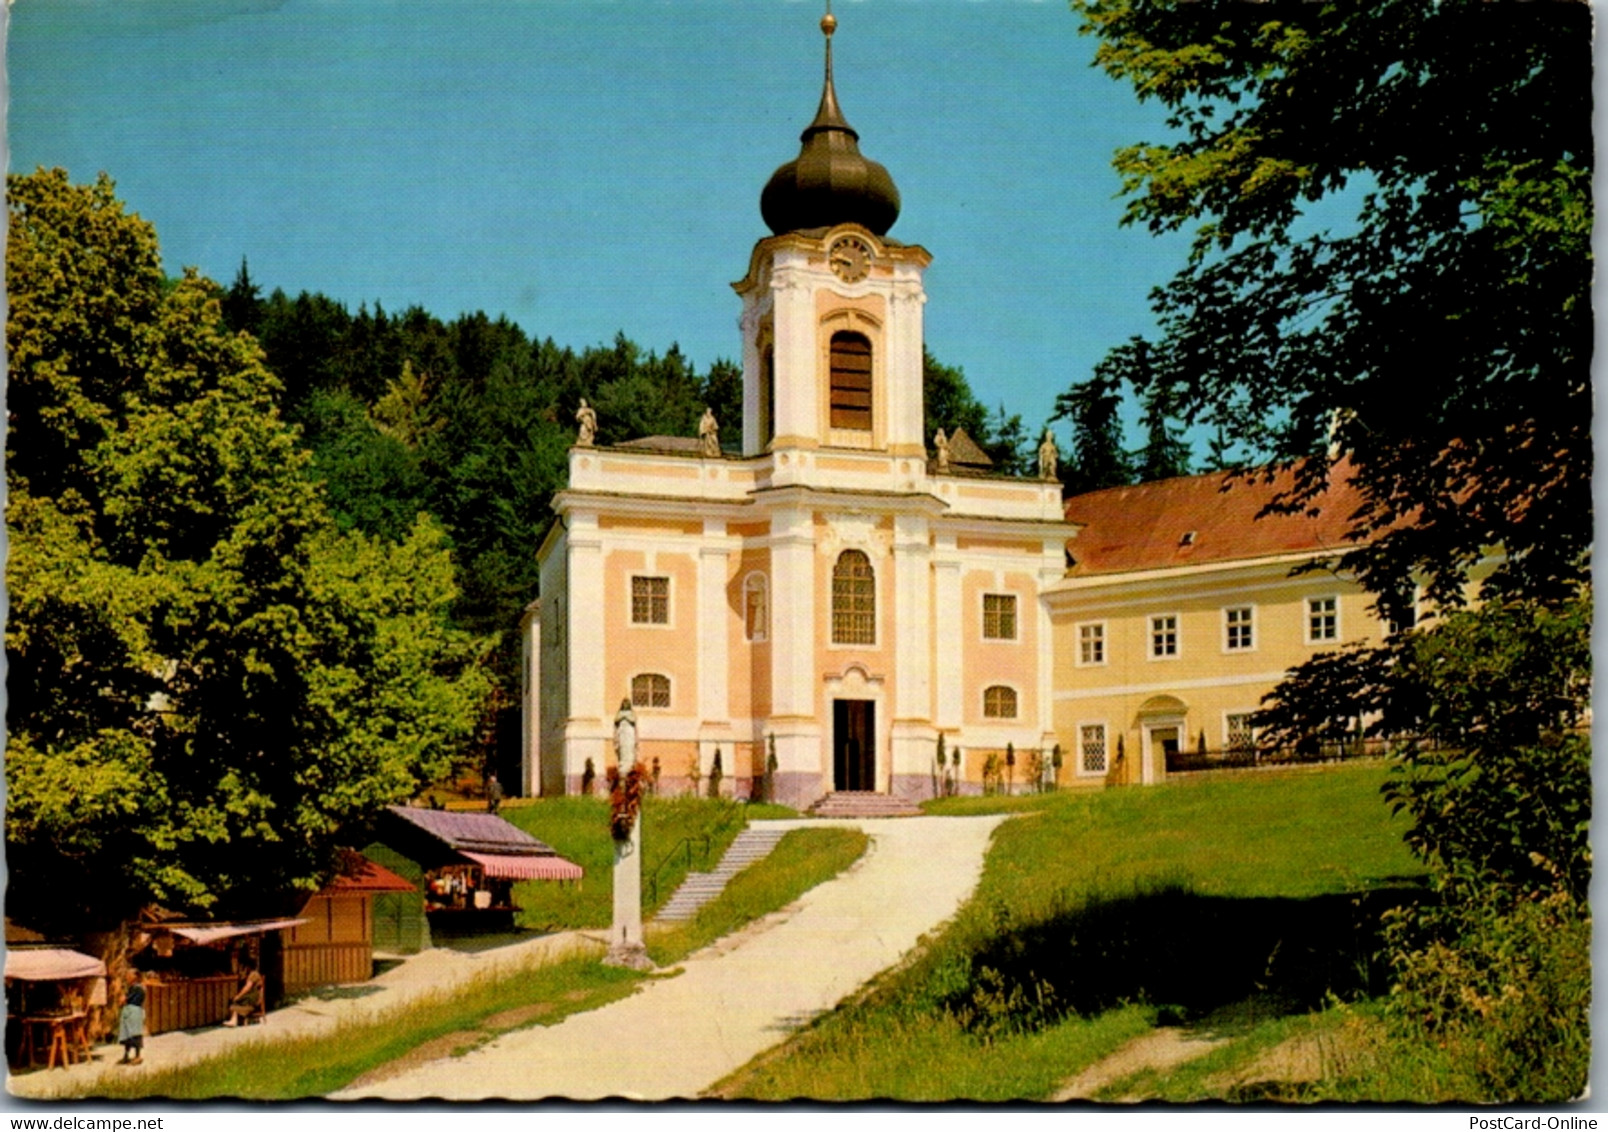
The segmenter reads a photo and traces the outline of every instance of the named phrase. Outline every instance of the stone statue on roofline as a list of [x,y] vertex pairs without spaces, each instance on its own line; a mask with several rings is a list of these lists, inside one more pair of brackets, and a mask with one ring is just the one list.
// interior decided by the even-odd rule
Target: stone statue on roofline
[[1059,453],[1051,430],[1046,426],[1043,439],[1038,451],[1038,462],[1040,478],[1050,482],[1058,479],[1058,461]]
[[934,439],[934,444],[936,451],[936,470],[940,473],[947,473],[949,469],[950,453],[949,441],[944,431],[941,427],[936,433]]
[[718,424],[711,407],[707,406],[699,423],[699,434],[701,453],[704,457],[720,457],[720,448],[718,430]]
[[575,416],[578,427],[576,443],[579,446],[593,446],[597,428],[597,420],[595,412],[583,397]]

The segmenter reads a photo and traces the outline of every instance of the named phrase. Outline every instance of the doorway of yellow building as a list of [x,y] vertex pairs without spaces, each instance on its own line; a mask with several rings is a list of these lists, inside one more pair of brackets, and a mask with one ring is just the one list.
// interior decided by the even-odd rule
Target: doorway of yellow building
[[875,702],[871,700],[833,699],[834,789],[842,791],[870,791],[875,789]]

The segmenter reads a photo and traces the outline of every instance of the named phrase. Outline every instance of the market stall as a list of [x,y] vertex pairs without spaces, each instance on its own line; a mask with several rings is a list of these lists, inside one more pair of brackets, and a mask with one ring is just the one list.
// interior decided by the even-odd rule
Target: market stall
[[7,947],[4,972],[8,1010],[6,1044],[8,1063],[22,1068],[44,1061],[47,1067],[64,1066],[89,1057],[90,1035],[98,1031],[107,1002],[106,964],[99,959],[71,949],[48,947]]
[[146,976],[147,1000],[146,1004],[147,1034],[220,1024],[227,1018],[229,1003],[241,985],[247,963],[265,974],[271,999],[279,997],[279,931],[304,923],[299,917],[273,920],[230,923],[143,923],[139,927],[131,960]]
[[315,987],[367,981],[373,974],[374,946],[374,903],[385,894],[417,894],[417,888],[406,879],[355,852],[343,852],[339,875],[309,900],[299,913],[300,922],[282,932],[281,975],[283,994],[295,994]]
[[583,878],[581,867],[561,857],[549,846],[501,818],[488,813],[391,806],[380,839],[385,848],[417,866],[422,879],[425,912],[433,932],[454,933],[511,929],[517,909],[513,895],[514,883],[525,879],[575,883]]

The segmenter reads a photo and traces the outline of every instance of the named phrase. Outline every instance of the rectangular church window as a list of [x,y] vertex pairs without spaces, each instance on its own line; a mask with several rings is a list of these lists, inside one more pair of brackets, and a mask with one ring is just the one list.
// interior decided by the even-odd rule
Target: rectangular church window
[[631,579],[632,587],[631,619],[634,624],[669,625],[669,578],[661,576],[635,576]]
[[1009,594],[983,594],[983,635],[985,639],[996,640],[1016,640],[1016,596]]

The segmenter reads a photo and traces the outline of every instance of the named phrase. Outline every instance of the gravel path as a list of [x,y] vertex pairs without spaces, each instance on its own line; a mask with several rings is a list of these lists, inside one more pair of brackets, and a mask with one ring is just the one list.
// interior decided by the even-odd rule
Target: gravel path
[[510,1033],[465,1056],[438,1060],[368,1086],[336,1094],[336,1099],[534,1099],[558,1097],[586,1100],[612,1096],[648,1100],[693,1097],[838,1002],[905,955],[920,939],[952,915],[976,886],[991,833],[1003,816],[973,818],[927,817],[854,821],[799,820],[774,824],[788,828],[840,825],[862,828],[872,839],[867,855],[843,875],[808,892],[791,907],[683,961],[680,975],[648,981],[636,995],[554,1025]]
[[[1192,1034],[1178,1027],[1161,1027],[1132,1040],[1105,1058],[1086,1069],[1051,1097],[1053,1101],[1093,1098],[1099,1091],[1125,1078],[1144,1070],[1169,1070],[1204,1056],[1224,1044],[1228,1040]],[[1125,1102],[1137,1102],[1145,1097],[1119,1098]]]

